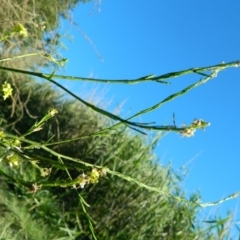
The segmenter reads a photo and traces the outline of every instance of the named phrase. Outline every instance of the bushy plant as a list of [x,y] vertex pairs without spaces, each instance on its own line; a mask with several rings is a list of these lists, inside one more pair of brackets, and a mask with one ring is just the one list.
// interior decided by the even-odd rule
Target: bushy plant
[[[10,192],[21,207],[18,210],[27,213],[24,217],[33,219],[49,229],[50,239],[61,239],[65,237],[71,239],[90,239],[89,224],[82,207],[78,194],[82,196],[90,208],[86,207],[89,215],[93,218],[96,235],[101,239],[216,239],[215,235],[200,226],[196,218],[199,210],[198,205],[187,205],[169,197],[148,190],[131,182],[127,182],[116,176],[108,175],[95,184],[90,184],[76,190],[69,187],[64,188],[60,187],[50,188],[46,186],[33,194],[15,183],[6,181],[5,177],[1,175],[1,181],[4,185],[3,196],[7,196]],[[184,193],[179,186],[179,180],[172,171],[171,166],[161,166],[161,162],[154,154],[154,147],[158,141],[158,137],[150,139],[139,134],[135,134],[123,127],[102,136],[94,136],[52,147],[53,149],[64,155],[70,156],[95,165],[103,166],[136,179],[147,185],[156,187],[167,193],[186,198]],[[18,92],[18,97],[22,102],[16,105],[16,101],[9,99],[5,100],[1,99],[3,126],[5,131],[21,135],[27,131],[49,108],[56,108],[58,113],[55,117],[44,125],[42,130],[35,132],[28,137],[39,142],[49,139],[61,141],[67,139],[91,134],[109,125],[109,121],[76,102],[64,99],[61,94],[54,90],[49,85],[38,83],[28,78],[24,85],[17,83],[14,92]],[[8,164],[1,163],[2,170],[10,175],[32,182],[40,177],[41,172],[30,163],[22,157],[21,162],[17,168],[10,168]],[[60,181],[67,178],[66,170],[53,168],[48,177],[44,177],[46,182]],[[51,159],[57,162],[56,158],[37,149],[31,149],[31,155],[38,154],[47,159]],[[69,172],[73,178],[86,171],[85,167],[77,170],[69,166]],[[199,194],[194,194],[188,199],[194,202],[199,202]],[[51,164],[43,161],[40,166],[50,170]],[[52,233],[56,234],[55,238]]]

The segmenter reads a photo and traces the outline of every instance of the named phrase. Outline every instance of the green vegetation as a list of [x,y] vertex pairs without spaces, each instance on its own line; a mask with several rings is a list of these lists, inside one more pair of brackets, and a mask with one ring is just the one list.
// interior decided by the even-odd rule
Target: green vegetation
[[[1,185],[3,186],[1,203],[4,207],[6,214],[3,223],[6,233],[11,234],[14,224],[18,224],[20,232],[30,237],[32,233],[27,231],[40,231],[46,227],[49,231],[44,231],[46,239],[85,239],[84,237],[90,235],[87,220],[78,196],[78,192],[91,207],[86,209],[95,222],[94,227],[97,236],[101,239],[191,239],[197,237],[201,239],[216,239],[216,235],[199,225],[196,215],[199,210],[198,206],[176,201],[173,199],[153,191],[149,191],[131,182],[127,182],[118,177],[109,175],[100,179],[98,184],[90,184],[76,190],[69,187],[65,188],[57,187],[44,187],[36,192],[28,182],[43,181],[42,184],[65,181],[69,178],[57,160],[52,155],[38,149],[25,149],[23,142],[21,146],[25,153],[18,156],[18,167],[10,168],[8,162],[11,158],[5,157],[1,164],[1,171],[16,179],[25,180],[21,184],[1,174]],[[161,166],[153,152],[155,144],[159,141],[157,137],[151,140],[141,135],[134,135],[125,128],[121,127],[105,136],[97,136],[55,146],[51,148],[61,154],[75,158],[90,164],[105,166],[114,171],[122,173],[140,181],[149,186],[156,187],[162,191],[187,200],[179,187],[180,179],[172,171],[170,166]],[[16,108],[12,118],[8,118],[12,114],[11,99],[1,100],[1,106],[6,110],[1,112],[1,119],[9,119],[4,125],[4,132],[11,132],[20,135],[27,132],[36,122],[36,118],[53,106],[58,110],[58,114],[51,120],[44,125],[41,131],[35,132],[26,138],[36,141],[48,139],[55,135],[59,140],[73,138],[79,136],[89,135],[109,124],[105,119],[77,102],[63,99],[55,90],[51,90],[50,86],[46,84],[40,84],[30,79],[23,85],[19,83],[13,91],[21,93],[22,107]],[[69,165],[69,172],[74,179],[82,173],[87,174],[86,168],[80,164],[75,165]],[[25,228],[19,223],[23,223],[29,219],[33,219],[32,228]],[[199,194],[193,194],[188,201],[199,202]],[[14,222],[8,226],[7,222],[9,218]],[[19,212],[17,219],[13,212]],[[24,186],[31,188],[32,194]]]
[[[41,72],[41,66],[61,66],[66,61],[51,53],[59,46],[60,35],[55,31],[54,42],[47,37],[59,26],[59,16],[68,17],[68,10],[76,6],[78,1],[55,1],[48,2],[8,1],[8,5],[19,11],[8,15],[10,19],[1,30],[1,67],[0,84],[2,91],[0,117],[0,182],[1,186],[0,197],[0,239],[74,239],[78,240],[95,239],[123,240],[130,239],[228,239],[231,215],[224,219],[214,218],[204,224],[197,214],[202,207],[220,203],[201,203],[199,193],[193,193],[188,200],[180,186],[183,177],[173,172],[170,165],[162,166],[160,161],[154,153],[155,146],[161,137],[161,131],[175,131],[187,137],[192,136],[197,129],[209,126],[209,124],[201,119],[193,121],[189,126],[179,128],[174,125],[164,126],[156,126],[152,124],[132,122],[134,117],[150,112],[215,77],[218,72],[228,67],[239,66],[239,61],[202,68],[198,68],[156,76],[151,75],[134,80],[122,81],[118,83],[140,83],[144,81],[156,81],[160,84],[165,83],[171,78],[191,73],[201,75],[203,79],[168,97],[156,105],[141,111],[128,119],[124,119],[76,96],[53,80],[58,78],[73,79],[66,76],[59,76],[54,73],[46,74]],[[51,87],[50,82],[72,96],[74,100],[68,100],[63,93]],[[142,134],[144,130],[153,130],[157,132],[152,138]],[[46,80],[46,83],[40,83],[35,80],[36,76]],[[90,81],[113,82],[110,80],[83,79]],[[224,200],[236,197],[237,193]],[[10,13],[10,9],[5,9],[5,13]],[[83,80],[81,77],[73,80]]]

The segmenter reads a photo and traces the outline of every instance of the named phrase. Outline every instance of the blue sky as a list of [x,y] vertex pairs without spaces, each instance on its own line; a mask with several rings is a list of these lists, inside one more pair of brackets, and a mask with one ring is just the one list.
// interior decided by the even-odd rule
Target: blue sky
[[[68,50],[61,52],[69,61],[62,74],[105,79],[131,79],[140,77],[150,74],[160,75],[166,73],[194,67],[200,67],[238,60],[240,60],[240,13],[240,2],[235,0],[225,1],[208,0],[196,1],[167,1],[153,0],[149,1],[103,0],[100,6],[101,12],[98,12],[98,7],[92,12],[94,3],[82,4],[73,12],[73,19],[78,25],[77,27],[63,22],[62,29],[72,35],[72,42],[64,40]],[[193,138],[184,138],[177,134],[171,132],[161,140],[156,150],[162,164],[172,163],[173,168],[177,171],[186,164],[189,172],[181,188],[189,194],[200,190],[203,202],[216,201],[221,198],[240,190],[239,182],[240,178],[239,170],[240,166],[239,152],[240,144],[239,138],[240,130],[239,126],[240,112],[239,104],[240,100],[240,68],[232,68],[221,72],[218,77],[183,96],[165,105],[156,111],[136,120],[144,122],[153,121],[160,125],[172,125],[172,113],[175,112],[176,122],[178,126],[184,123],[189,124],[196,118],[202,118],[212,124],[204,131],[198,131]],[[69,89],[80,95],[87,97],[88,90],[98,87],[98,93],[107,88],[103,98],[112,100],[108,110],[114,109],[127,99],[121,110],[121,116],[126,117],[157,103],[169,95],[178,91],[200,79],[200,75],[190,75],[185,77],[172,79],[170,85],[165,85],[154,83],[147,83],[136,85],[102,85],[96,84],[66,83]],[[229,209],[239,214],[238,210],[239,200],[235,199],[216,207],[208,208],[206,214],[212,212],[223,214]]]

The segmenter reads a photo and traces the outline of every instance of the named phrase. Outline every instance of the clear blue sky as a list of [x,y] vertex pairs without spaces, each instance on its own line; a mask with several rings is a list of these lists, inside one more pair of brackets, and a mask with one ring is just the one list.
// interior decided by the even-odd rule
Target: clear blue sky
[[[153,73],[157,75],[189,68],[207,66],[240,59],[240,2],[236,0],[222,1],[211,0],[193,1],[186,0],[178,1],[166,1],[154,0],[148,1],[102,0],[100,14],[97,7],[92,13],[93,3],[81,4],[73,13],[73,18],[79,27],[63,23],[63,31],[68,29],[74,42],[64,41],[68,49],[61,54],[70,60],[62,74],[107,79],[128,79],[140,77]],[[172,163],[173,168],[177,171],[188,162],[189,172],[181,188],[189,194],[200,190],[203,202],[214,201],[240,190],[240,161],[239,157],[240,139],[240,124],[240,68],[232,68],[220,73],[218,77],[157,110],[157,111],[137,120],[145,122],[154,121],[162,125],[172,124],[172,113],[175,112],[176,122],[178,126],[184,123],[190,124],[194,118],[201,118],[212,123],[205,132],[199,131],[191,138],[183,138],[178,134],[170,133],[161,140],[156,150],[162,164]],[[107,88],[108,92],[104,96],[105,100],[112,99],[109,110],[114,109],[127,99],[127,101],[122,108],[121,116],[126,117],[142,109],[155,104],[171,94],[180,90],[201,78],[197,74],[185,77],[173,79],[171,85],[165,85],[154,83],[146,83],[138,85],[88,85],[77,83],[67,83],[70,89],[82,96],[88,96],[84,91],[97,86],[100,93],[102,88]],[[235,199],[216,207],[208,208],[207,213],[216,212],[224,215],[228,209],[235,211],[239,204],[239,199]],[[92,40],[93,46],[83,37],[81,30]],[[102,62],[96,52],[94,46],[104,60]],[[240,220],[237,215],[236,219]]]

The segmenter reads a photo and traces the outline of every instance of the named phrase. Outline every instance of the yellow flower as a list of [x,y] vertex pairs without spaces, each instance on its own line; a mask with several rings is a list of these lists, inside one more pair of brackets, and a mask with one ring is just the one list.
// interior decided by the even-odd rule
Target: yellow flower
[[25,37],[29,36],[28,35],[27,29],[21,24],[18,24],[14,27],[13,31],[14,33],[18,33],[21,35],[19,36]]
[[93,183],[97,183],[100,176],[100,175],[97,169],[92,169],[92,171],[89,176],[90,178],[90,182]]
[[3,97],[5,101],[6,99],[7,98],[12,95],[12,90],[13,90],[10,84],[6,82],[2,85]]

